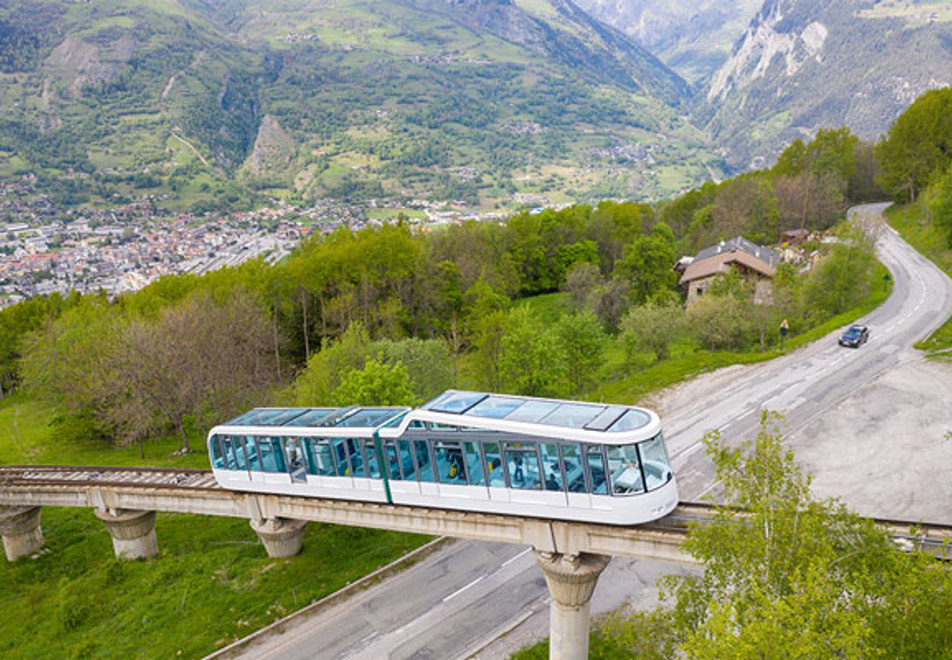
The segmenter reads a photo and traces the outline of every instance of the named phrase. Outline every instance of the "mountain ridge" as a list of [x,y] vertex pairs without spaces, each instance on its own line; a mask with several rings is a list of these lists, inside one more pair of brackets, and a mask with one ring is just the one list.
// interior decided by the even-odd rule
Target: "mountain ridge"
[[[346,0],[283,0],[263,8],[243,0],[184,0],[157,5],[141,0],[104,0],[92,6],[15,0],[0,16],[10,26],[8,41],[42,44],[26,53],[17,72],[0,73],[0,176],[45,168],[53,177],[72,170],[90,172],[99,188],[73,179],[72,188],[85,187],[91,196],[140,194],[130,185],[104,186],[102,171],[144,172],[175,194],[203,202],[249,199],[248,195],[358,198],[420,195],[487,203],[519,192],[554,194],[557,201],[594,195],[656,197],[700,182],[708,171],[721,171],[716,154],[701,154],[701,163],[685,168],[679,155],[705,151],[703,136],[682,118],[688,83],[618,31],[594,21],[569,0],[453,0]],[[31,33],[15,26],[15,17],[44,10],[55,19]],[[35,147],[45,141],[71,145],[62,153]],[[279,129],[286,137],[269,142]]]

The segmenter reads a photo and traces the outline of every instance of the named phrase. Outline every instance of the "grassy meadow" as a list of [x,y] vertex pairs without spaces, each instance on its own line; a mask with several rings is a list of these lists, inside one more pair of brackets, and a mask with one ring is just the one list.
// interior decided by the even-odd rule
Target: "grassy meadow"
[[[199,658],[335,591],[427,542],[430,537],[349,527],[309,523],[300,555],[289,559],[270,559],[245,519],[159,513],[155,524],[160,554],[149,560],[119,561],[114,558],[110,535],[89,509],[45,508],[42,513],[45,548],[36,556],[10,563],[0,559],[0,606],[5,614],[0,630],[0,657],[11,659],[66,658]],[[118,449],[100,444],[65,442],[50,422],[54,412],[24,397],[16,396],[0,400],[0,463],[9,464],[143,465],[181,467],[208,467],[207,457],[200,451],[183,456],[171,456],[179,444],[174,437],[145,444],[146,459],[140,459],[136,446]]]

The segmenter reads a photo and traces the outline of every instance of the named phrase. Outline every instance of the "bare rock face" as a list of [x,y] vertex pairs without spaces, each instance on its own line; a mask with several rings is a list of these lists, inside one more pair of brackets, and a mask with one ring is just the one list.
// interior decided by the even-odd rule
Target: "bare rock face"
[[798,136],[808,139],[819,129],[846,126],[862,138],[874,140],[887,131],[892,121],[917,97],[928,90],[952,83],[952,12],[917,11],[914,0],[833,2],[822,0],[767,0],[727,59],[708,82],[698,115],[724,150],[732,169],[770,165],[783,148]]
[[111,80],[121,65],[131,59],[135,53],[135,41],[127,35],[109,44],[105,50],[98,45],[86,41],[80,37],[74,35],[68,37],[51,52],[44,62],[44,68],[65,87],[74,99],[82,96],[84,86],[91,83]]
[[273,115],[267,114],[262,117],[253,150],[244,163],[243,169],[250,174],[255,175],[281,171],[288,167],[295,153],[295,142]]

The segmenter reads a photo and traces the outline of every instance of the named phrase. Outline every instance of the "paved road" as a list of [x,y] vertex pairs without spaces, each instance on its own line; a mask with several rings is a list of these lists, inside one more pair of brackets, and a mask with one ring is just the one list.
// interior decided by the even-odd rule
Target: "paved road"
[[[896,232],[877,219],[886,204],[860,207],[854,211],[859,222],[878,228],[877,253],[893,275],[894,289],[886,303],[859,320],[870,327],[870,342],[857,350],[837,346],[838,332],[778,359],[760,365],[733,367],[686,384],[658,405],[666,430],[666,440],[675,470],[682,500],[695,501],[713,488],[713,472],[700,440],[708,429],[719,429],[727,441],[755,435],[762,409],[784,411],[789,442],[795,450],[808,440],[801,432],[826,416],[840,417],[845,413],[840,405],[893,369],[922,359],[912,345],[938,327],[952,312],[952,280],[905,243]],[[883,432],[868,428],[866,439],[885,449],[888,441]],[[883,400],[881,415],[904,408],[909,402],[898,400]],[[853,482],[847,480],[835,494],[846,496],[852,490]],[[823,470],[823,464],[810,467],[816,474]],[[889,464],[895,465],[896,455],[888,453]],[[867,515],[883,516],[886,512],[866,511]],[[856,435],[847,428],[840,429],[847,435]]]
[[[894,292],[885,304],[862,319],[871,329],[871,342],[856,351],[837,347],[835,334],[769,363],[720,370],[668,391],[652,403],[661,413],[683,500],[696,499],[712,489],[713,471],[700,443],[706,429],[719,428],[728,440],[747,437],[756,426],[761,408],[786,411],[787,440],[807,469],[815,474],[814,490],[821,496],[839,495],[862,514],[952,523],[952,446],[940,440],[952,426],[952,367],[923,362],[911,346],[952,314],[952,282],[897,237],[893,230],[883,227],[877,244],[880,257],[894,275]],[[508,653],[548,634],[548,597],[540,570],[526,548],[461,541],[400,575],[247,651],[245,658],[466,658],[474,654],[484,660],[508,657]],[[601,578],[592,603],[593,613],[614,610],[627,602],[649,605],[656,596],[655,581],[660,573],[685,568],[655,562],[614,559]],[[882,205],[858,208],[859,221],[867,222],[881,213]]]

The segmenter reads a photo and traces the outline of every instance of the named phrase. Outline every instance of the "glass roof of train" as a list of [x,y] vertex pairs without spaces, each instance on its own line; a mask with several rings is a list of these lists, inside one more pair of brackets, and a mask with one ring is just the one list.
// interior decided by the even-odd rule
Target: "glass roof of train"
[[472,392],[449,391],[425,405],[421,409],[435,412],[455,414],[463,418],[488,418],[597,431],[616,432],[636,430],[649,424],[651,419],[646,412],[625,406],[558,401]]
[[[419,410],[451,414],[459,418],[461,426],[480,426],[478,418],[486,418],[604,432],[621,432],[637,430],[648,425],[652,419],[646,411],[626,406],[540,399],[505,395],[458,391],[448,391],[421,407]],[[227,422],[227,426],[377,428],[398,421],[407,408],[397,407],[367,407],[351,406],[346,408],[256,408]]]
[[296,427],[377,427],[408,409],[395,407],[375,407],[361,408],[356,405],[345,408],[256,408],[229,421],[224,425],[231,426],[273,426]]

